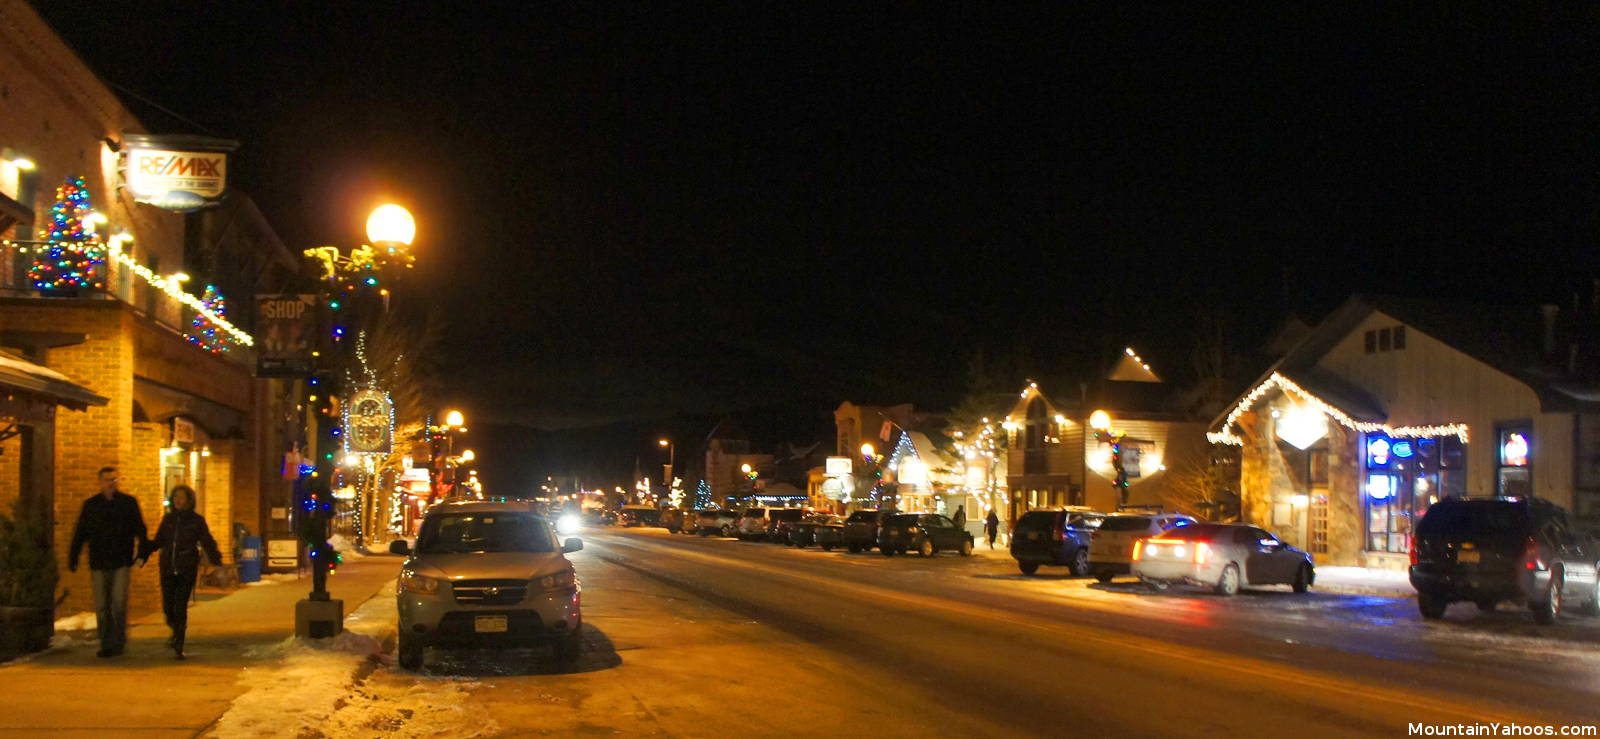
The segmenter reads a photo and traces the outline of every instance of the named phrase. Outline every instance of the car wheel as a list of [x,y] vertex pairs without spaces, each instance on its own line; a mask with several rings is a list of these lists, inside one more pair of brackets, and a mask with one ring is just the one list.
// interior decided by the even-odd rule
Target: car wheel
[[1080,548],[1073,557],[1071,568],[1072,574],[1078,576],[1083,576],[1089,574],[1089,566],[1088,553],[1086,549]]
[[733,537],[733,530],[729,527],[724,527],[722,530],[722,536],[726,538],[727,537]]
[[880,550],[883,555],[887,557],[894,555],[894,549],[890,547],[881,547]]
[[1306,593],[1311,585],[1312,579],[1312,570],[1310,564],[1302,564],[1297,570],[1292,586],[1294,592],[1299,593]]
[[834,548],[832,544],[821,544],[821,549],[826,552],[831,552]]
[[1486,613],[1493,612],[1497,609],[1498,599],[1484,597],[1474,601],[1480,611]]
[[848,551],[851,553],[861,553],[861,547],[853,544],[848,546]]
[[930,539],[924,539],[920,544],[918,548],[918,555],[924,557],[930,557],[932,556],[937,552]]
[[1433,620],[1442,618],[1449,603],[1443,598],[1424,591],[1418,591],[1417,600],[1419,611],[1423,618]]
[[1096,580],[1102,584],[1109,583],[1113,578],[1113,574],[1106,572],[1101,572],[1094,575]]
[[417,671],[423,668],[424,662],[424,647],[403,633],[398,636],[397,660],[400,667],[410,671]]
[[969,540],[962,542],[959,550],[960,556],[967,557],[971,557],[973,550],[973,542]]
[[1020,562],[1019,560],[1018,565],[1019,571],[1026,576],[1032,576],[1038,571],[1040,564],[1036,562]]
[[1564,574],[1562,570],[1556,569],[1551,573],[1548,591],[1545,597],[1542,601],[1532,603],[1533,616],[1536,622],[1547,625],[1556,623],[1562,615]]
[[1218,595],[1229,597],[1237,594],[1240,588],[1240,575],[1238,567],[1234,564],[1229,564],[1224,569],[1215,587],[1215,591]]
[[701,530],[698,535],[704,538],[711,536],[711,532],[707,530]]

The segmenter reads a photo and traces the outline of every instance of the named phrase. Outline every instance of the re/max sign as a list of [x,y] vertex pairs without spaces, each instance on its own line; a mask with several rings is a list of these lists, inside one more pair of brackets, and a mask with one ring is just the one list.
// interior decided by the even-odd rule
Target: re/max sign
[[225,156],[201,156],[177,154],[140,153],[137,157],[136,166],[140,174],[167,177],[223,177]]

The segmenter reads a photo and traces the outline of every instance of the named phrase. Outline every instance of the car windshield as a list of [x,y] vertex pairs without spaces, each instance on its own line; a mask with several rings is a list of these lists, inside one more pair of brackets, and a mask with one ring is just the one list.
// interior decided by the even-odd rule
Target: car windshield
[[863,510],[852,513],[846,521],[848,523],[876,523],[879,511],[874,510]]
[[1478,536],[1499,533],[1519,533],[1527,527],[1528,509],[1524,503],[1506,500],[1451,500],[1434,504],[1423,517],[1417,529],[1419,535],[1455,535]]
[[1069,518],[1069,526],[1081,528],[1099,528],[1104,520],[1103,517],[1097,516],[1074,515]]
[[1017,521],[1016,530],[1025,532],[1030,531],[1046,530],[1052,526],[1056,519],[1056,513],[1052,511],[1031,511],[1026,513]]
[[1234,527],[1218,524],[1191,524],[1167,529],[1158,536],[1163,539],[1198,540],[1206,541],[1221,540],[1226,540],[1230,532]]
[[1150,518],[1143,516],[1113,516],[1103,520],[1099,530],[1103,531],[1122,532],[1147,530],[1150,526]]
[[799,521],[803,517],[804,511],[797,509],[787,509],[785,510],[775,510],[771,512],[770,519],[774,521]]
[[917,523],[918,516],[907,514],[890,516],[885,522],[885,525],[912,526]]
[[753,508],[745,511],[743,515],[744,517],[759,518],[763,517],[765,512],[764,509],[757,508]]
[[558,551],[558,546],[549,526],[540,518],[524,514],[493,512],[462,512],[431,517],[426,520],[418,538],[418,552],[425,554],[511,552],[544,553]]

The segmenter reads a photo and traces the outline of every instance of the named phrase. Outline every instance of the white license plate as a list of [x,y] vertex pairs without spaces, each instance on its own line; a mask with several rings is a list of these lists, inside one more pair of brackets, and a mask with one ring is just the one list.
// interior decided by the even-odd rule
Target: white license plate
[[492,616],[476,616],[474,619],[474,630],[478,633],[504,633],[508,631],[508,618],[503,615],[494,615]]
[[1457,561],[1461,563],[1478,563],[1480,560],[1480,553],[1476,551],[1459,551],[1457,557]]

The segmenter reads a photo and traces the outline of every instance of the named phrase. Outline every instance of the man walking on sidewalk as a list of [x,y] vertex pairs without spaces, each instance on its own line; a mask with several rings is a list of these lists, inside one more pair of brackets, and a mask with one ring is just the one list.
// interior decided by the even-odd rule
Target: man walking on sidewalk
[[76,572],[83,544],[88,543],[92,585],[97,617],[97,632],[101,645],[98,657],[120,656],[125,646],[127,634],[127,602],[130,569],[138,547],[145,545],[147,532],[137,501],[117,489],[118,477],[115,467],[104,467],[98,471],[100,492],[85,501],[77,521],[70,549],[68,565],[70,571]]

